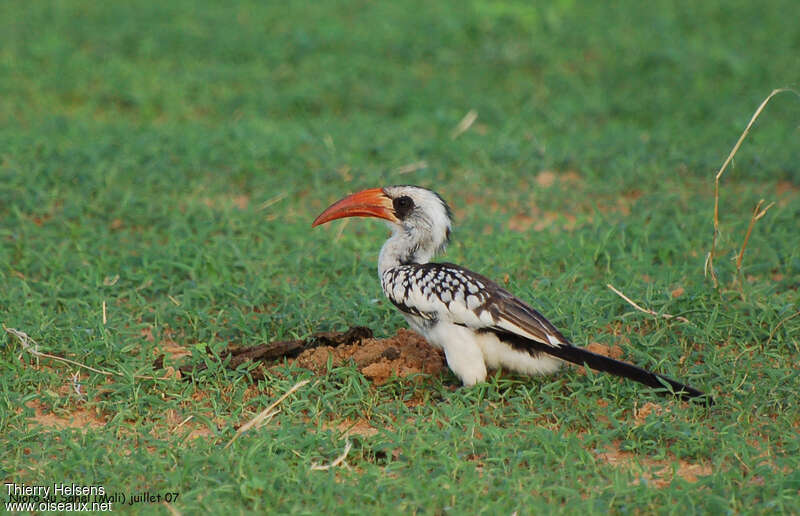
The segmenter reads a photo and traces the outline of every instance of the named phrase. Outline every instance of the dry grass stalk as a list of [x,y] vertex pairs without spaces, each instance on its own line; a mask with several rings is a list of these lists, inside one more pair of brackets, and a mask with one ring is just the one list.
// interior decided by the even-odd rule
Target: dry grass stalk
[[280,411],[279,409],[275,410],[277,406],[289,396],[300,388],[309,383],[309,379],[297,383],[268,407],[261,412],[254,418],[240,427],[232,439],[223,449],[226,449],[245,432],[254,427],[259,427],[266,423]]
[[394,172],[401,175],[411,173],[428,167],[428,162],[423,160],[415,162],[396,168]]
[[18,330],[13,328],[9,328],[4,326],[4,330],[18,339],[24,350],[39,358],[46,358],[60,362],[77,366],[103,375],[110,376],[117,374],[113,372],[96,369],[81,363],[65,358],[38,351],[38,344],[24,332]]
[[644,308],[639,305],[633,301],[625,295],[620,291],[610,284],[607,284],[607,288],[608,287],[632,306],[639,311],[652,315],[656,317],[662,317],[669,320],[673,318],[682,322],[691,324],[689,320],[684,317],[680,316],[676,316],[666,313],[660,314],[652,310]]
[[344,463],[345,467],[348,465],[344,462],[350,451],[352,447],[352,443],[348,440],[345,445],[344,452],[328,465],[322,465],[312,462],[310,470],[328,470],[336,467]]
[[334,243],[338,242],[342,237],[343,235],[344,230],[349,223],[351,219],[347,218],[343,220],[341,224],[339,224],[339,228],[336,235],[334,239]]
[[775,203],[773,201],[762,210],[761,207],[766,200],[761,199],[756,206],[752,216],[740,251],[736,261],[737,279],[741,272],[743,257],[746,248],[753,228],[757,220],[761,219]]
[[746,127],[717,173],[715,177],[714,200],[714,228],[711,249],[706,257],[705,268],[706,275],[710,272],[715,288],[718,288],[718,281],[713,266],[713,262],[716,250],[716,243],[719,231],[719,182],[721,177],[746,137],[755,121],[760,115],[767,103],[776,95],[783,92],[791,92],[800,97],[799,93],[791,89],[785,88],[773,90],[762,102],[757,108]]
[[181,516],[182,513],[176,509],[173,505],[165,501],[161,503],[163,503],[172,516]]
[[282,192],[277,195],[260,204],[255,211],[262,211],[279,202],[288,196],[288,192]]
[[455,140],[457,138],[471,127],[478,117],[478,113],[474,109],[470,109],[451,133],[451,139]]
[[102,320],[104,327],[107,323],[107,311],[106,302],[105,299],[102,303]]
[[194,418],[194,415],[191,415],[186,418],[174,428],[172,429],[172,433],[173,433],[180,429],[183,425],[187,423],[192,419]]
[[800,311],[799,311],[781,320],[773,329],[770,333],[768,340],[765,346],[769,346],[769,345],[773,339],[775,334],[780,327],[786,322],[799,315],[800,315]]
[[[4,330],[8,333],[16,337],[20,342],[24,350],[39,358],[45,358],[59,362],[72,365],[100,374],[107,376],[114,376],[125,377],[124,374],[114,371],[108,371],[97,369],[70,359],[38,351],[38,344],[24,332],[18,330],[13,328],[9,328],[3,325]],[[159,380],[165,380],[169,377],[159,377],[140,375],[134,375],[134,379]]]

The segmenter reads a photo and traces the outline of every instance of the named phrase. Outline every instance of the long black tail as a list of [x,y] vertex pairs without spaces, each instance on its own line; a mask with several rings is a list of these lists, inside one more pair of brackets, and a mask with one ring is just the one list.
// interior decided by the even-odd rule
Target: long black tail
[[665,383],[671,387],[675,394],[684,399],[693,399],[714,404],[712,397],[697,389],[662,375],[655,373],[634,365],[591,352],[582,348],[568,345],[555,348],[548,348],[546,352],[563,360],[579,365],[586,365],[595,370],[609,373],[618,376],[630,379],[651,387],[661,389],[665,388]]
[[681,398],[710,404],[714,404],[713,397],[699,390],[662,375],[652,372],[629,363],[616,360],[569,344],[556,347],[546,345],[509,333],[497,333],[500,339],[507,342],[517,349],[522,349],[539,351],[578,365],[586,365],[593,369],[636,381],[648,386],[659,389],[666,389],[665,384],[669,385],[674,393]]

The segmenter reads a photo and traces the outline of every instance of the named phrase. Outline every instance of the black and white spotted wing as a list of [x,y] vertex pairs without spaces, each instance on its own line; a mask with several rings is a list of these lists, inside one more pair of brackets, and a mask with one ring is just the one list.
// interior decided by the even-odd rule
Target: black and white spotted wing
[[383,289],[388,298],[402,311],[423,318],[432,323],[442,321],[468,327],[478,331],[484,330],[512,334],[553,347],[568,344],[568,340],[538,312],[486,277],[450,263],[403,264],[386,270],[381,279]]

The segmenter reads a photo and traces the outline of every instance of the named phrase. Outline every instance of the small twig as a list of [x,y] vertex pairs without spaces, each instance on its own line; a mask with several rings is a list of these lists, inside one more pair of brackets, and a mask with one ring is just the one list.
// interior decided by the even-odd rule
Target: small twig
[[348,224],[351,219],[347,218],[343,220],[341,224],[339,224],[339,228],[336,235],[334,239],[334,242],[338,242],[341,238],[343,234],[343,232],[345,228]]
[[[92,371],[93,372],[107,376],[114,376],[125,377],[126,375],[118,372],[101,370],[69,359],[38,351],[38,344],[24,332],[3,326],[4,330],[8,333],[15,336],[20,342],[24,350],[32,354],[38,358],[47,358],[55,361],[69,364]],[[159,380],[164,380],[169,378],[167,377],[157,378],[157,377],[141,375],[134,375],[134,379]]]
[[107,317],[106,302],[105,299],[102,303],[102,320],[104,327],[107,323]]
[[179,429],[185,424],[188,423],[192,418],[193,420],[194,415],[191,415],[186,418],[173,429],[172,432],[173,433],[177,431]]
[[676,319],[682,322],[691,324],[689,320],[684,317],[680,316],[674,316],[670,314],[664,313],[660,314],[652,310],[641,307],[613,286],[611,284],[607,284],[607,287],[613,291],[627,302],[636,309],[644,313],[652,315],[656,317],[662,317],[666,319]]
[[714,229],[712,237],[712,245],[707,257],[705,265],[705,273],[708,274],[709,270],[716,289],[718,286],[718,281],[713,266],[713,261],[716,250],[716,243],[719,231],[719,182],[722,175],[731,161],[746,137],[755,121],[759,116],[766,105],[775,95],[784,92],[790,92],[800,96],[797,91],[788,88],[774,89],[762,102],[757,108],[746,127],[719,170],[715,177],[714,200]]
[[165,501],[161,503],[166,506],[166,507],[169,512],[170,512],[172,516],[182,516],[182,513],[175,508],[172,504]]
[[102,375],[111,376],[118,373],[96,369],[72,360],[45,353],[38,351],[38,344],[24,332],[12,328],[4,327],[5,331],[10,334],[15,336],[20,342],[24,350],[27,351],[37,357],[46,358],[84,368]]
[[747,471],[749,473],[751,470],[751,468],[744,462],[742,460],[736,453],[733,453],[733,455]]
[[737,278],[738,278],[741,272],[743,257],[746,248],[752,231],[757,220],[761,219],[766,213],[775,203],[773,202],[768,205],[762,210],[759,210],[765,201],[763,198],[757,204],[755,208],[745,235],[743,243],[736,262]]
[[307,379],[297,383],[268,407],[261,412],[254,418],[240,427],[232,439],[223,449],[227,449],[238,437],[251,428],[257,425],[260,426],[277,414],[280,410],[272,412],[277,406],[289,396],[300,388],[309,383],[311,379]]
[[260,204],[255,211],[262,211],[279,202],[285,198],[288,194],[288,192],[282,192],[277,195]]
[[[271,421],[273,417],[282,411],[278,408],[274,408],[276,409],[262,411],[253,419],[242,426],[239,430],[242,433],[254,427],[257,429],[262,427]],[[225,449],[238,437],[239,431],[237,435],[226,445]]]
[[[704,268],[704,276],[707,277],[710,269],[710,265],[712,260],[712,252],[708,252],[705,259]],[[713,274],[711,275],[715,278]],[[713,243],[712,246],[713,248]]]
[[310,470],[328,470],[336,467],[344,463],[345,467],[348,465],[344,462],[348,455],[352,447],[352,443],[347,439],[343,453],[339,456],[332,462],[328,465],[323,465],[312,462]]
[[145,289],[150,287],[153,283],[153,279],[149,279],[145,281],[140,285],[134,289],[137,293],[138,292]]
[[399,175],[411,173],[428,167],[428,162],[423,160],[421,161],[413,162],[395,169],[394,172]]
[[474,109],[470,109],[461,120],[451,133],[451,139],[455,140],[457,138],[471,127],[477,118],[478,114]]
[[766,346],[769,346],[775,334],[780,327],[786,322],[799,315],[800,315],[800,310],[780,321],[773,329],[770,333]]

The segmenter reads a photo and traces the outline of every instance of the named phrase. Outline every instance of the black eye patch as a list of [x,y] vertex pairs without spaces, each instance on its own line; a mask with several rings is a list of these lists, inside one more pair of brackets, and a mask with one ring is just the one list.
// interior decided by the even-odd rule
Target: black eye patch
[[393,206],[395,214],[398,219],[402,220],[413,210],[415,205],[413,201],[410,197],[406,196],[401,196],[393,200]]

